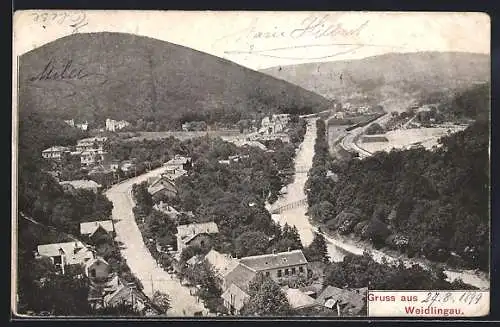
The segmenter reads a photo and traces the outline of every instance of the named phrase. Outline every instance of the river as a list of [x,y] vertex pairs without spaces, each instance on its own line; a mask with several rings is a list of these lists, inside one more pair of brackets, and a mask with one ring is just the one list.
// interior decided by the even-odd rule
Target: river
[[[302,242],[304,246],[309,245],[318,231],[317,227],[312,225],[307,214],[307,204],[281,213],[272,215],[273,220],[281,225],[287,224],[297,228]],[[312,159],[314,155],[314,146],[316,138],[316,123],[317,117],[312,119],[307,119],[308,124],[303,143],[299,147],[295,160],[295,170],[309,170],[312,166]],[[347,239],[334,238],[321,232],[327,243],[328,253],[330,260],[337,262],[342,261],[345,255],[349,252],[360,256],[365,251],[365,247]],[[302,200],[306,197],[304,187],[308,176],[304,173],[295,173],[292,183],[287,186],[287,193],[280,197],[276,203],[271,206],[267,205],[268,211],[273,207],[277,207]],[[477,287],[481,289],[489,289],[489,277],[477,274],[474,270],[444,270],[445,273],[450,281],[460,278],[466,283]],[[394,262],[400,259],[408,266],[417,263],[416,261],[402,257],[393,257],[381,251],[367,247],[366,249],[371,253],[375,261],[380,263],[384,257],[389,262]],[[419,261],[418,264],[427,267],[425,262]]]

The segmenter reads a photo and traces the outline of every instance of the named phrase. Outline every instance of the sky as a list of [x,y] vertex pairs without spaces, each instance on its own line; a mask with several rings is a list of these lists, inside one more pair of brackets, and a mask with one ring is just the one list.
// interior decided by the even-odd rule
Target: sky
[[89,11],[16,11],[13,22],[14,56],[18,55],[72,33],[85,33],[102,31],[132,33],[174,43],[227,59],[254,70],[258,70],[276,66],[290,65],[311,62],[320,62],[361,58],[391,52],[442,51],[461,51],[490,54],[490,19],[485,13],[361,12],[223,12],[201,11],[197,12],[175,11]]

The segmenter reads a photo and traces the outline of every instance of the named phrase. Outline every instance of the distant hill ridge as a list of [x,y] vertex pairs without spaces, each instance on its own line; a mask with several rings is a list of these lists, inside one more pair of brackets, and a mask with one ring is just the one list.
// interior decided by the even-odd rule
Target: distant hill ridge
[[292,84],[246,68],[229,61],[179,45],[146,37],[130,34],[103,32],[99,33],[75,34],[61,38],[22,55],[19,62],[20,112],[35,112],[49,114],[53,117],[64,119],[76,118],[91,121],[103,121],[107,118],[135,121],[141,119],[159,122],[169,127],[178,126],[182,121],[203,119],[209,121],[226,120],[235,122],[242,118],[250,117],[257,112],[292,112],[309,113],[328,109],[331,103],[319,95]]
[[318,63],[311,63],[268,68],[261,71],[272,76],[295,84],[331,99],[338,99],[342,101],[369,102],[373,104],[381,104],[389,110],[404,110],[407,105],[426,97],[431,93],[441,92],[445,93],[450,91],[457,92],[465,89],[476,83],[489,82],[491,72],[489,56],[484,54],[457,52],[419,52],[417,53],[392,53],[374,56],[356,60],[348,60]]

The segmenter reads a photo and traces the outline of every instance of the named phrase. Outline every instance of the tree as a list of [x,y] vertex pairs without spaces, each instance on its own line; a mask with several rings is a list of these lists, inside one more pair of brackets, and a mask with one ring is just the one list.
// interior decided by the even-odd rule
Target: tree
[[291,308],[285,293],[283,291],[278,284],[277,284],[271,279],[259,273],[249,284],[249,299],[242,310],[245,315],[256,316],[285,316],[291,313]]
[[327,221],[335,216],[335,207],[328,201],[322,201],[319,203],[315,204],[310,207],[308,212],[311,217],[314,221],[323,222]]
[[169,296],[165,293],[156,290],[153,295],[152,298],[152,302],[159,308],[163,310],[162,314],[166,314],[169,309],[171,308]]
[[119,303],[118,305],[105,307],[93,310],[94,315],[111,316],[139,316],[143,315],[134,307],[134,305],[126,303]]
[[322,234],[316,233],[313,240],[309,246],[305,250],[304,248],[304,252],[308,261],[318,261],[328,263],[329,261],[328,251],[326,241]]
[[243,233],[235,239],[235,251],[237,257],[241,257],[257,255],[264,254],[268,246],[269,241],[267,236],[263,232],[257,231],[249,231]]
[[291,250],[302,249],[303,247],[301,241],[300,236],[296,227],[296,226],[291,227],[286,223],[283,227],[280,237],[276,239],[276,243],[273,245],[274,249],[280,252],[283,252]]

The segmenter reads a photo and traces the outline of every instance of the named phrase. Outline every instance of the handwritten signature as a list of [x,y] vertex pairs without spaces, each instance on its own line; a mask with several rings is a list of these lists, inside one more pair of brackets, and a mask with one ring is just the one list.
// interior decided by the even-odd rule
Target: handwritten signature
[[[369,24],[369,20],[366,20],[360,24],[352,28],[345,27],[342,23],[336,22],[332,22],[332,17],[328,14],[320,15],[314,14],[307,17],[297,25],[285,28],[279,28],[276,26],[272,29],[264,30],[258,26],[258,18],[253,19],[248,26],[231,34],[225,36],[215,41],[214,46],[223,41],[230,43],[244,41],[248,44],[248,49],[239,49],[223,51],[227,54],[250,54],[269,57],[291,59],[305,59],[280,55],[276,55],[276,51],[304,48],[325,47],[338,46],[349,47],[333,55],[325,56],[330,57],[351,52],[365,46],[358,41],[360,34]],[[290,40],[290,46],[267,49],[261,49],[255,46],[255,42],[260,40]],[[320,40],[334,41],[334,43],[324,44],[325,43],[318,44]],[[302,40],[310,42],[304,44],[296,44]],[[317,42],[312,45],[311,41]]]
[[72,33],[78,33],[82,27],[88,25],[88,21],[87,16],[85,12],[70,13],[66,12],[44,12],[40,13],[32,13],[33,21],[36,23],[40,23],[42,28],[46,29],[48,25],[53,24],[59,25],[63,25],[67,24],[72,29]]
[[328,20],[332,17],[328,14],[320,16],[314,15],[309,16],[302,21],[298,27],[287,29],[279,29],[276,25],[274,30],[260,30],[257,25],[259,19],[255,18],[247,27],[232,34],[225,36],[217,41],[220,41],[236,37],[236,42],[243,38],[247,39],[270,39],[289,38],[297,40],[303,38],[312,38],[317,39],[330,37],[349,37],[354,38],[358,37],[363,29],[368,25],[369,21],[367,20],[355,28],[348,29],[340,23],[332,23]]
[[[106,76],[100,73],[94,73],[90,72],[84,67],[77,67],[71,59],[62,60],[62,65],[56,65],[54,59],[50,59],[39,73],[28,78],[28,81],[31,82],[32,86],[39,88],[57,88],[57,84],[62,83],[70,86],[73,90],[73,94],[79,88],[102,86],[109,81]],[[47,82],[57,82],[56,84]]]

